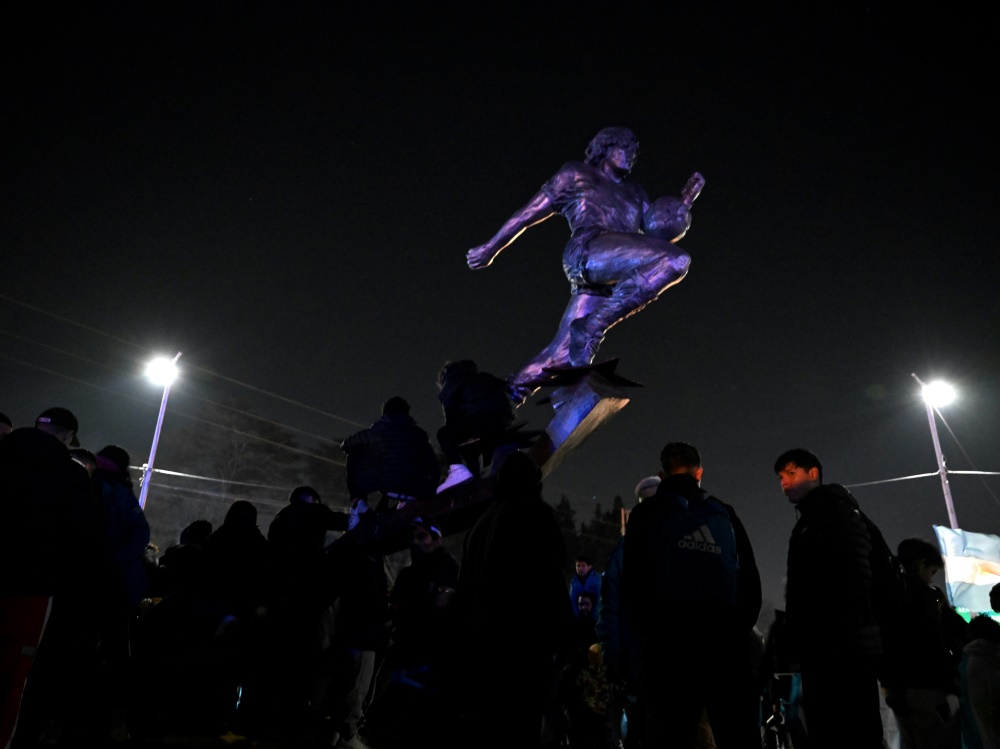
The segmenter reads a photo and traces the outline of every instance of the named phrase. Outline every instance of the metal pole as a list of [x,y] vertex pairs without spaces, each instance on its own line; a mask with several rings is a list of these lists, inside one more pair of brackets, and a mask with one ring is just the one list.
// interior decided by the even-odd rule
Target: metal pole
[[958,526],[948,479],[947,471],[944,458],[941,449],[932,406],[928,403],[925,403],[932,436],[935,451],[938,462],[940,477],[951,529],[958,529]]
[[[941,450],[933,407],[925,398],[924,400],[934,447],[938,465],[941,482],[951,528],[957,530],[958,526],[949,484],[945,460]],[[911,374],[922,387],[924,383],[916,375]]]
[[[161,431],[163,420],[171,386],[170,382],[165,384],[154,435],[148,462],[144,466],[141,484],[141,491],[139,499],[140,508],[144,509],[157,447]],[[178,352],[172,361],[175,364],[182,354]]]

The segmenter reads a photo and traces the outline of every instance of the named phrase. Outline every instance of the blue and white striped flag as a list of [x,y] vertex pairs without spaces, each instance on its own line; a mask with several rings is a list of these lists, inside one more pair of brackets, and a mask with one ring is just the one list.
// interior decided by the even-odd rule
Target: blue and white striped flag
[[935,525],[934,529],[937,536],[944,560],[948,596],[953,606],[975,612],[990,612],[989,593],[992,587],[1000,583],[1000,536],[968,532]]

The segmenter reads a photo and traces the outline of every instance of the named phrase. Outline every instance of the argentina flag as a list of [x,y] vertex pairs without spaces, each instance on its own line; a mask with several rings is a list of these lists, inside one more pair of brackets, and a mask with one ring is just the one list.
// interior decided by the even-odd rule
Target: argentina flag
[[934,528],[944,560],[948,596],[953,606],[975,612],[990,612],[989,593],[992,587],[1000,583],[1000,536],[968,532],[935,525]]

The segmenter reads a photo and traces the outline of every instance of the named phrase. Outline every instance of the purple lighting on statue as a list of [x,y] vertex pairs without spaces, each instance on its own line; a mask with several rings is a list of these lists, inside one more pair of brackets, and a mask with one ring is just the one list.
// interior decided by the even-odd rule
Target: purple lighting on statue
[[585,162],[567,162],[530,201],[512,215],[489,241],[466,252],[469,268],[484,269],[526,229],[559,213],[568,221],[572,236],[563,251],[563,269],[571,285],[571,297],[551,343],[509,379],[511,397],[519,403],[553,378],[551,369],[591,365],[608,329],[658,298],[665,290],[685,278],[691,258],[674,244],[690,228],[690,207],[704,186],[704,179],[695,172],[685,186],[682,197],[651,202],[642,187],[626,180],[638,155],[638,142],[630,130],[618,126],[601,130],[586,148]]

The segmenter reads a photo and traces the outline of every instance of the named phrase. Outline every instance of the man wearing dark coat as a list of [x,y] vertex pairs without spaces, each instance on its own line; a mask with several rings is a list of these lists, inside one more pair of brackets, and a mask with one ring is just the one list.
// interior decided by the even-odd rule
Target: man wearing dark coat
[[459,694],[466,697],[464,708],[470,721],[469,743],[489,747],[536,747],[540,740],[543,714],[552,698],[558,674],[571,639],[572,611],[565,590],[565,546],[553,509],[542,500],[541,470],[527,454],[514,451],[502,462],[497,472],[494,500],[466,537],[457,589],[462,643]]
[[388,644],[390,627],[388,581],[384,558],[369,548],[346,542],[343,537],[326,548],[324,562],[331,591],[336,598],[332,647],[334,662],[330,665],[334,679],[327,696],[330,712],[330,724],[335,734],[328,744],[343,749],[363,749],[364,743],[358,733],[364,722],[370,690],[379,658]]
[[104,707],[109,712],[113,735],[117,739],[127,736],[126,710],[131,694],[131,640],[141,601],[149,595],[150,583],[146,569],[145,554],[150,538],[149,524],[134,492],[129,471],[130,455],[125,449],[116,445],[107,445],[97,453],[92,478],[93,486],[103,512],[105,539],[105,552],[97,594],[101,603],[99,617],[101,662],[106,701]]
[[50,408],[39,415],[34,426],[14,430],[0,441],[0,643],[0,739],[10,740],[16,721],[18,743],[36,741],[44,731],[61,730],[65,740],[85,742],[97,735],[91,709],[92,691],[74,692],[70,685],[95,674],[97,667],[97,611],[92,589],[99,576],[103,543],[100,513],[86,469],[71,458],[69,446],[78,446],[76,417],[66,408]]
[[352,501],[363,500],[372,492],[380,492],[382,496],[381,504],[392,506],[402,502],[432,498],[440,479],[440,467],[425,431],[419,427],[411,416],[409,402],[395,395],[382,405],[382,416],[368,428],[352,435],[342,442],[341,447],[347,457],[347,482]]
[[638,674],[644,746],[695,746],[702,714],[706,711],[719,749],[759,745],[759,705],[748,642],[761,608],[760,578],[750,540],[733,507],[709,495],[700,486],[703,470],[701,455],[693,445],[675,441],[664,446],[660,458],[662,469],[655,494],[635,507],[629,515],[623,544],[621,578],[621,610],[637,641],[639,663],[626,668]]
[[857,501],[843,485],[822,483],[822,467],[816,455],[801,448],[784,452],[773,465],[785,495],[795,507],[798,517],[789,542],[786,593],[786,629],[793,660],[797,657],[801,675],[803,707],[810,747],[851,747],[881,749],[883,739],[877,675],[882,648],[873,595],[872,539]]
[[897,558],[905,573],[905,598],[900,601],[901,617],[907,625],[898,629],[892,641],[883,635],[886,651],[883,657],[891,666],[888,682],[883,681],[887,704],[896,715],[902,749],[928,749],[958,747],[961,743],[960,696],[961,692],[959,667],[967,640],[967,624],[948,602],[944,591],[932,584],[934,575],[946,565],[936,544],[917,537],[902,540],[897,547]]
[[347,531],[348,515],[325,505],[319,492],[310,486],[297,486],[289,495],[288,502],[276,515],[268,528],[267,539],[272,567],[268,596],[267,616],[264,627],[266,644],[263,674],[260,686],[277,714],[305,715],[315,704],[328,676],[328,670],[318,666],[328,654],[328,629],[325,625],[332,599],[325,562],[328,531]]

